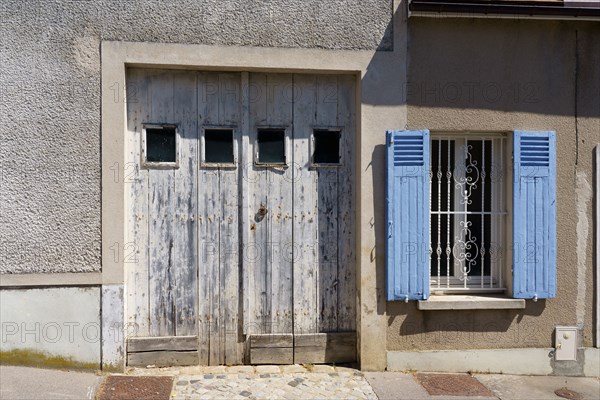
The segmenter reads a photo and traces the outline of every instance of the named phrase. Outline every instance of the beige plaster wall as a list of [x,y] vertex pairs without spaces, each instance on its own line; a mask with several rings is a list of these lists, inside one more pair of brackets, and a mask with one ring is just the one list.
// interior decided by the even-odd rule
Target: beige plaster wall
[[408,82],[405,88],[408,100],[408,128],[428,128],[433,131],[470,131],[555,130],[557,134],[557,298],[548,300],[528,301],[525,310],[467,311],[418,311],[415,303],[388,302],[386,310],[388,322],[387,335],[387,350],[414,350],[537,347],[552,347],[554,326],[559,325],[577,325],[583,328],[583,346],[592,346],[594,321],[593,217],[592,213],[593,149],[600,140],[600,25],[565,21],[410,18],[408,24]]

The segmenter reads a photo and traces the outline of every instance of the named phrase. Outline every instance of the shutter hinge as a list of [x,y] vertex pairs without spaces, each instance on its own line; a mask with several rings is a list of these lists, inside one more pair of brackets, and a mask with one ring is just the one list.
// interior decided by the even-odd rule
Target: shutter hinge
[[392,236],[393,229],[392,228],[393,223],[394,222],[390,221],[388,223],[388,238],[391,238]]

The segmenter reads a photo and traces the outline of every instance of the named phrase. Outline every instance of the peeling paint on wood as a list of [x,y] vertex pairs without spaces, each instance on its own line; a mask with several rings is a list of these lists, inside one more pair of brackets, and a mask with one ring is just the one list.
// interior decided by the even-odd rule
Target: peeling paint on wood
[[[136,327],[132,336],[198,336],[198,363],[203,364],[239,364],[243,362],[246,334],[284,333],[293,334],[355,330],[354,189],[355,82],[352,76],[181,71],[130,69],[127,78],[135,82],[139,101],[128,105],[128,155],[134,178],[127,189],[129,230],[126,238],[135,244],[136,252],[128,264],[127,321]],[[179,167],[168,169],[140,168],[142,123],[176,123],[179,136]],[[199,133],[203,126],[227,126],[233,128],[238,151],[236,168],[200,166],[202,150]],[[256,132],[259,127],[285,128],[287,137],[287,166],[255,166]],[[311,166],[311,137],[313,129],[320,127],[338,128],[342,133],[340,145],[342,164],[336,167],[320,168]],[[258,218],[260,207],[266,209]]]

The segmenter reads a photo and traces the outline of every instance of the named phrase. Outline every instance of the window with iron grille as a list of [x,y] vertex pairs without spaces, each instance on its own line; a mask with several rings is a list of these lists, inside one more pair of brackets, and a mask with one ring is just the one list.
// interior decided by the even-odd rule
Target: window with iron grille
[[386,272],[387,300],[427,300],[431,294],[443,294],[447,292],[505,292],[514,298],[538,300],[556,297],[556,133],[552,131],[532,131],[516,130],[511,133],[491,134],[431,135],[428,129],[415,130],[390,130],[386,132],[386,218],[387,222],[386,253]]
[[505,171],[506,137],[502,135],[491,135],[475,136],[470,134],[465,136],[431,135],[431,143],[429,181],[430,185],[430,289],[432,293],[469,291],[482,292],[504,291],[505,245],[507,210],[507,181]]

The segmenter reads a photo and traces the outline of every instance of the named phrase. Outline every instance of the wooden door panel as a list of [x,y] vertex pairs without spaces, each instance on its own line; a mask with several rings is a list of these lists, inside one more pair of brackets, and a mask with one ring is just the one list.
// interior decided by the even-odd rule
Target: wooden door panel
[[[355,108],[354,77],[339,75],[294,75],[294,82],[294,197],[294,247],[302,249],[301,257],[295,258],[294,271],[294,334],[325,332],[350,331],[355,330],[355,288],[353,182],[354,160]],[[314,143],[310,137],[315,129],[328,129],[340,132],[340,166],[314,167],[311,160]]]
[[174,232],[173,255],[174,261],[173,270],[175,306],[175,336],[198,336],[197,320],[198,306],[197,266],[198,260],[198,232],[197,225],[198,203],[197,187],[198,171],[198,142],[196,73],[189,71],[173,71],[174,121],[179,123],[179,168],[174,170]]
[[[339,167],[319,167],[315,168],[318,198],[317,204],[318,214],[317,234],[318,246],[318,258],[317,262],[318,274],[318,323],[316,332],[335,332],[337,328],[338,304],[338,241],[339,237],[338,222],[339,197],[337,192]],[[317,86],[316,109],[314,120],[314,127],[335,127],[340,128],[337,117],[338,95],[337,75],[322,75],[317,77]],[[349,182],[343,183],[351,187]]]
[[356,306],[357,302],[356,289],[356,265],[355,252],[356,244],[355,240],[356,234],[356,209],[354,185],[355,179],[355,152],[357,140],[356,129],[356,75],[339,75],[337,85],[337,124],[343,128],[340,146],[341,162],[337,178],[338,183],[337,188],[338,208],[337,223],[338,237],[337,241],[338,261],[337,287],[338,295],[338,305],[337,330],[341,332],[356,331]]
[[293,289],[294,311],[294,334],[316,332],[318,325],[319,304],[318,281],[319,277],[318,266],[319,257],[318,240],[318,202],[317,177],[316,172],[310,168],[310,157],[309,153],[312,127],[314,126],[317,109],[318,87],[316,75],[294,75],[294,130],[293,147],[294,151],[293,190],[294,198],[293,211],[294,247],[298,252],[294,265],[294,285]]
[[[174,270],[175,266],[174,251],[174,219],[175,209],[174,205],[175,175],[174,168],[166,169],[148,169],[148,175],[149,179],[148,186],[149,223],[148,227],[149,243],[149,299],[150,321],[150,336],[175,336],[175,291]],[[149,71],[148,89],[149,103],[149,120],[145,123],[175,123],[174,109],[173,74],[169,72],[153,73]]]
[[[127,73],[128,87],[134,88],[128,102],[128,162],[125,166],[126,189],[128,202],[128,244],[136,250],[126,258],[128,286],[128,320],[134,325],[127,330],[128,336],[147,337],[180,336],[197,335],[197,232],[197,196],[196,192],[198,143],[197,136],[196,73],[187,71],[170,71],[147,69],[129,69]],[[143,166],[142,133],[144,124],[175,124],[179,136],[177,145],[179,164],[177,168],[156,168]]]
[[[297,335],[355,330],[356,297],[355,292],[354,192],[355,80],[354,76],[181,71],[131,69],[126,72],[128,81],[135,84],[135,102],[128,104],[128,156],[132,166],[131,185],[126,187],[129,229],[126,236],[136,249],[127,267],[128,293],[128,321],[136,327],[131,336],[162,338],[198,338],[197,360],[201,364],[239,364],[244,362],[244,343],[251,335],[280,334],[292,335],[292,345],[279,350],[286,360],[293,354],[293,338]],[[141,165],[142,127],[145,122],[177,124],[179,164],[177,168],[146,168]],[[201,136],[204,127],[228,127],[234,130],[238,165],[230,167],[203,166]],[[264,128],[284,129],[287,137],[286,166],[255,165],[257,131]],[[311,158],[313,149],[312,132],[319,128],[339,129],[341,136],[340,145],[341,165],[333,167],[314,167]],[[179,351],[166,347],[153,352]],[[307,354],[321,350],[311,348]]]
[[149,315],[148,236],[148,170],[140,167],[141,150],[142,124],[149,119],[147,100],[148,102],[148,77],[144,71],[137,69],[128,69],[127,74],[127,80],[129,87],[135,88],[135,94],[128,94],[127,112],[128,116],[127,147],[129,159],[124,168],[126,200],[129,206],[127,210],[128,216],[126,238],[126,247],[133,249],[133,253],[128,252],[125,265],[127,270],[127,303],[128,325],[126,331],[126,336],[149,336],[149,330],[150,320]]
[[[245,154],[245,178],[248,184],[249,201],[248,220],[244,222],[243,229],[249,229],[249,242],[244,244],[244,268],[248,268],[249,286],[244,295],[248,296],[248,321],[245,327],[245,333],[290,333],[292,329],[292,217],[291,213],[292,207],[291,160],[288,159],[288,167],[279,166],[271,167],[254,165],[254,157],[258,149],[256,143],[258,129],[262,127],[282,128],[290,132],[292,121],[292,100],[289,91],[292,86],[292,74],[273,74],[251,73],[249,79],[249,154]],[[267,210],[266,214],[262,217],[259,212],[262,206]]]
[[[238,191],[240,175],[240,167],[218,167],[199,165],[200,172],[198,185],[199,205],[200,254],[199,267],[199,285],[200,363],[214,365],[241,363],[243,354],[243,339],[239,332],[239,223],[238,219],[239,209]],[[231,127],[234,131],[234,139],[239,141],[240,115],[240,73],[199,72],[198,77],[198,118],[199,130],[208,127]]]

